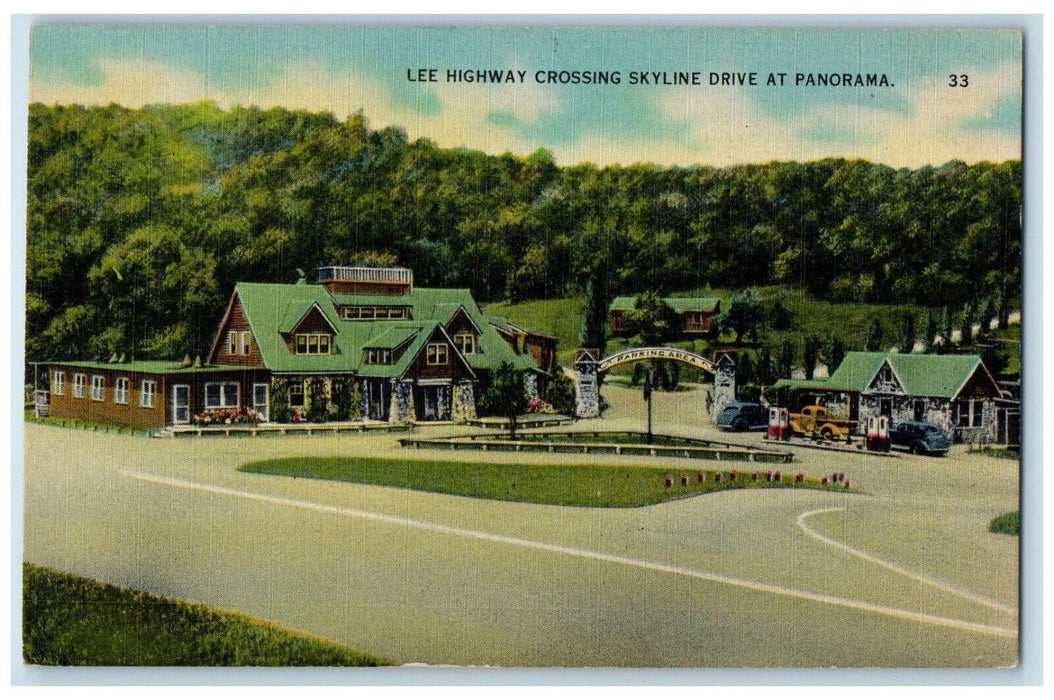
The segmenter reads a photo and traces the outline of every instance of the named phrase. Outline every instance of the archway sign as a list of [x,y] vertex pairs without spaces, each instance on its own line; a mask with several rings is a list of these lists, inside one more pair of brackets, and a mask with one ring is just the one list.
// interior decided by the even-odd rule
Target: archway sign
[[597,372],[604,372],[616,366],[627,363],[646,360],[671,360],[685,363],[715,374],[717,370],[716,364],[707,358],[689,351],[672,347],[660,346],[628,349],[617,352],[598,362]]
[[735,361],[725,353],[716,362],[695,353],[675,347],[658,346],[622,350],[602,359],[598,359],[596,350],[580,349],[573,366],[574,370],[576,398],[576,412],[579,418],[599,417],[599,388],[598,375],[618,365],[637,361],[658,360],[678,361],[694,366],[712,374],[715,379],[711,413],[714,420],[727,403],[735,399]]

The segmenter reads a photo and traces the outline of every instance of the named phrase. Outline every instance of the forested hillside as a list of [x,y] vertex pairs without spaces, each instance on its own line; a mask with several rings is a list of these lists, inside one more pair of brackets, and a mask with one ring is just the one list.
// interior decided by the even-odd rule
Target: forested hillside
[[1019,303],[1021,252],[1021,163],[964,163],[900,170],[860,160],[764,163],[731,167],[557,166],[548,152],[494,156],[407,139],[400,129],[371,130],[361,114],[342,122],[325,113],[247,108],[222,110],[210,103],[136,109],[31,106],[29,119],[27,310],[27,355],[33,359],[104,357],[122,351],[138,358],[204,354],[235,281],[295,281],[297,270],[364,259],[389,260],[413,269],[417,285],[469,287],[480,301],[540,299],[580,293],[590,278],[604,282],[606,295],[782,284],[828,300],[950,306]]

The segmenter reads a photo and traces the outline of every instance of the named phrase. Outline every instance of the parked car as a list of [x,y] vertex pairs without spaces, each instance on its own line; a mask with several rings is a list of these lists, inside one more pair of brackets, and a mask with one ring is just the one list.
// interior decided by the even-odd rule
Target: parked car
[[740,432],[748,430],[762,430],[767,429],[769,420],[769,411],[767,407],[755,402],[734,401],[726,405],[719,414],[717,420],[717,425],[722,428]]
[[921,421],[906,421],[899,424],[890,431],[890,441],[892,446],[906,449],[914,454],[931,455],[944,455],[948,450],[952,441],[943,429],[932,423]]

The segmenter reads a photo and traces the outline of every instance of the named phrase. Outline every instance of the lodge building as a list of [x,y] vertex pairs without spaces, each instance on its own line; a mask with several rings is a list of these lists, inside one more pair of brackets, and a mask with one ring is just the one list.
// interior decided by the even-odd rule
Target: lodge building
[[315,284],[302,277],[294,284],[237,283],[204,363],[155,361],[109,362],[48,362],[50,415],[149,428],[187,424],[206,413],[250,412],[261,421],[271,420],[278,391],[294,419],[302,418],[310,405],[313,387],[321,386],[329,402],[338,383],[352,388],[359,402],[355,415],[384,422],[466,420],[476,417],[476,398],[493,370],[504,362],[524,372],[525,392],[536,397],[544,390],[545,378],[556,368],[554,336],[523,328],[481,311],[468,290],[414,288],[412,271],[405,268],[349,267],[319,267]]

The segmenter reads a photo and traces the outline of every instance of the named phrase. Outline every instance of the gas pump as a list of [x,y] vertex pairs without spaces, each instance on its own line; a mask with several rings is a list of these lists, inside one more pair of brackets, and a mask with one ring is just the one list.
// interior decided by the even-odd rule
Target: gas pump
[[866,443],[866,447],[869,451],[884,452],[890,452],[889,420],[888,416],[882,415],[868,417],[867,422]]
[[789,440],[790,436],[789,417],[789,413],[787,408],[775,407],[770,407],[769,412],[769,421],[767,437],[773,440]]

